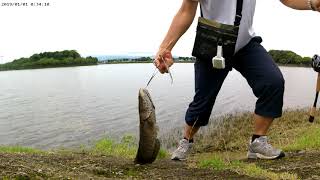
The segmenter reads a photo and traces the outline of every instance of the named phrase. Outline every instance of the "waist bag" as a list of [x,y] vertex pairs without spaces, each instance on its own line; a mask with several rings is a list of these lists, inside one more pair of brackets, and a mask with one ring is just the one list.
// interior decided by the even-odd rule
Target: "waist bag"
[[198,18],[198,22],[196,36],[192,52],[192,56],[193,56],[199,59],[208,61],[213,59],[217,54],[218,48],[221,52],[222,50],[221,54],[226,60],[226,66],[230,66],[231,62],[231,58],[234,54],[241,20],[242,16],[242,12],[243,0],[237,0],[236,16],[235,17],[234,25],[223,24],[216,21],[207,19],[203,17],[202,9],[200,4],[201,15],[202,16]]

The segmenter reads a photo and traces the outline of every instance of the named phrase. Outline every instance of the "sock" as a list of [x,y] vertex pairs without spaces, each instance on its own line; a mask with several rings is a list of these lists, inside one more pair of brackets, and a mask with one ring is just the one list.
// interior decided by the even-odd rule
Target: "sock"
[[188,143],[193,143],[194,142],[193,139],[190,139],[188,140],[188,138],[184,137],[184,139],[185,139],[189,141],[190,142]]
[[257,138],[261,137],[261,135],[259,135],[253,134],[252,137],[252,141],[250,142],[252,142]]

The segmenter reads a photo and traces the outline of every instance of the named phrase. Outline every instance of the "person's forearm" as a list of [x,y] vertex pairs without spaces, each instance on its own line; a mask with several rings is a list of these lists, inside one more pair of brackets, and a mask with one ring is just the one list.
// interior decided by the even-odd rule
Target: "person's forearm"
[[171,51],[174,46],[181,36],[185,33],[192,23],[195,16],[196,11],[197,7],[197,3],[196,2],[192,2],[188,5],[183,5],[175,16],[165,37],[159,48],[160,49],[165,50],[169,50]]
[[281,0],[282,3],[287,6],[294,9],[301,10],[311,10],[310,7],[308,0]]

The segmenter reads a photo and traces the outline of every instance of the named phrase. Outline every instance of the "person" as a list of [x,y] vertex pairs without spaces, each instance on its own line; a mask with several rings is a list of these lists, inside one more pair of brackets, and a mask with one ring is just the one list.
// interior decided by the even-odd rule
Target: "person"
[[[252,25],[256,2],[256,0],[243,0],[242,13],[242,17],[235,49],[235,53],[232,57],[232,68],[236,69],[247,81],[257,99],[253,117],[254,125],[254,131],[248,147],[247,158],[274,159],[286,156],[283,151],[274,147],[268,143],[267,132],[274,119],[280,117],[282,113],[284,86],[285,82],[281,72],[270,56],[261,44],[262,38],[255,35]],[[193,144],[193,138],[201,126],[207,125],[217,95],[229,71],[227,68],[223,69],[216,69],[212,67],[212,62],[197,58],[194,65],[195,71],[195,94],[192,102],[190,103],[185,116],[184,138],[179,141],[179,146],[172,154],[171,160],[185,160]],[[156,54],[154,62],[155,65],[161,73],[166,73],[173,62],[171,51],[175,44],[191,25],[194,19],[199,2],[203,17],[223,23],[232,25],[235,20],[235,11],[238,0],[183,0],[180,8],[173,19],[169,29]],[[291,8],[299,10],[309,10],[320,11],[320,0],[279,0],[285,5]]]

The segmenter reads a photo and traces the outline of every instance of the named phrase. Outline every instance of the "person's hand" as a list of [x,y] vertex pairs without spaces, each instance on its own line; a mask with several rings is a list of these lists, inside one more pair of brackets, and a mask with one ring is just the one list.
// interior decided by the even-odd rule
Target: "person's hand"
[[166,50],[159,50],[156,56],[155,55],[154,65],[158,68],[160,73],[168,73],[169,71],[169,66],[170,68],[173,64],[174,63],[173,58],[171,52],[172,51]]
[[316,11],[320,12],[320,0],[312,0],[314,1],[310,1],[312,2],[312,6],[314,7]]

